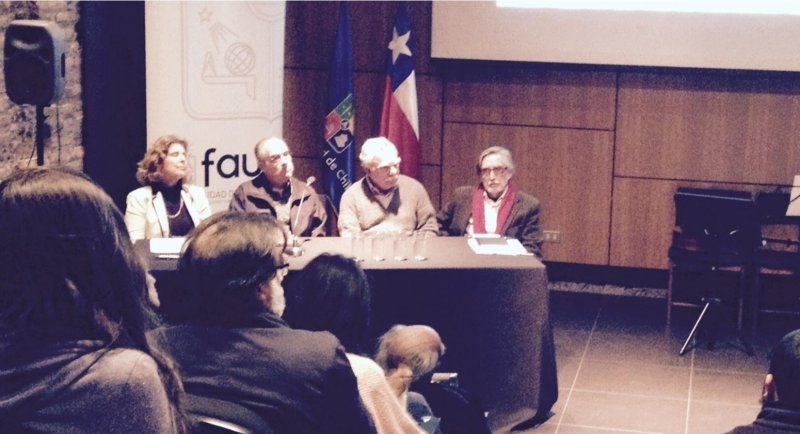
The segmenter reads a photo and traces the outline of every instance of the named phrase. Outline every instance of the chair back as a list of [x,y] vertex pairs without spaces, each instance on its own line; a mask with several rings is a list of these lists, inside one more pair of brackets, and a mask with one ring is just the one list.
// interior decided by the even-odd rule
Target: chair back
[[186,395],[186,406],[193,424],[193,434],[272,434],[273,432],[268,423],[258,414],[246,407],[232,402],[191,394]]
[[760,227],[756,214],[755,203],[750,192],[713,189],[700,189],[680,188],[674,195],[676,214],[676,235],[672,247],[682,247],[688,250],[704,251],[713,254],[736,254],[750,257],[760,240]]

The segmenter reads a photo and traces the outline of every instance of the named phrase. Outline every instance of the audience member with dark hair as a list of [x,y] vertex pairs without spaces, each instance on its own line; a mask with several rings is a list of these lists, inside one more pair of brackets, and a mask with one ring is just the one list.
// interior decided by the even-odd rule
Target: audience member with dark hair
[[246,407],[260,415],[276,433],[370,433],[374,430],[359,397],[356,380],[339,341],[332,334],[291,329],[280,317],[284,308],[282,281],[287,264],[283,260],[286,236],[277,220],[269,214],[225,212],[213,216],[201,223],[189,237],[178,265],[179,277],[186,288],[185,323],[160,329],[153,335],[172,352],[179,365],[187,394],[225,401]]
[[445,347],[437,331],[427,325],[396,325],[379,338],[376,361],[385,371],[390,384],[403,402],[407,402],[410,410],[416,406],[412,399],[419,401],[420,397],[414,398],[414,392],[421,394],[430,406],[434,415],[441,419],[440,429],[443,434],[490,434],[484,412],[477,400],[459,388],[444,384],[431,384],[431,377],[445,351]]
[[132,240],[185,236],[203,219],[208,217],[211,213],[209,202],[202,187],[188,184],[190,175],[187,158],[188,144],[185,140],[172,135],[165,135],[156,140],[139,163],[136,175],[137,180],[143,187],[137,189],[128,194],[125,213],[125,222]]
[[796,330],[786,334],[771,352],[769,370],[763,387],[762,404],[762,409],[757,418],[751,425],[743,426],[733,429],[729,434],[766,434],[795,433],[800,432],[800,330]]
[[185,432],[187,427],[181,407],[182,387],[169,359],[147,342],[146,333],[156,319],[147,300],[146,272],[128,237],[122,215],[109,196],[82,174],[52,168],[17,171],[0,184],[0,321],[0,430],[4,432],[137,433],[166,433]]
[[401,404],[390,388],[383,370],[372,360],[356,353],[361,352],[366,342],[371,310],[371,294],[366,276],[355,261],[340,255],[322,254],[311,261],[301,272],[288,292],[285,318],[292,327],[315,331],[328,331],[334,334],[344,345],[348,352],[347,356],[356,376],[361,397],[379,433],[383,434],[406,433],[420,434],[421,430]]

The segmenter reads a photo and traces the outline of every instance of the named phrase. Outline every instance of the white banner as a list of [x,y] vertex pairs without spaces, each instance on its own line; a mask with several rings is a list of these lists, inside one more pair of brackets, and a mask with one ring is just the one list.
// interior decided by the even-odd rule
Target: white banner
[[149,144],[163,134],[174,134],[188,140],[194,184],[204,187],[214,211],[226,210],[232,193],[240,183],[256,175],[258,170],[253,151],[254,144],[261,138],[282,135],[282,120],[285,1],[251,2],[192,2],[146,2],[147,132]]

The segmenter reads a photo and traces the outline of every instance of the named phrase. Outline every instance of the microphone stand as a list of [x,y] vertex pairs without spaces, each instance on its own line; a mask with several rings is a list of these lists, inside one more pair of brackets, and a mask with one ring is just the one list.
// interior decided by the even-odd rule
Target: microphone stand
[[290,230],[293,237],[292,241],[292,245],[287,252],[289,256],[296,257],[302,256],[304,252],[298,240],[298,236],[294,234],[298,224],[307,189],[314,182],[316,178],[314,176],[310,176],[306,181],[302,192],[301,199],[295,218],[294,222]]

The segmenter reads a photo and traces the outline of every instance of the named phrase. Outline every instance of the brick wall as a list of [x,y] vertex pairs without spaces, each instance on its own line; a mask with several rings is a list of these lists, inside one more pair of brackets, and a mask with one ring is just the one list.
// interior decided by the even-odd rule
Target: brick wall
[[[81,48],[78,42],[76,31],[79,15],[78,1],[58,1],[22,2],[12,1],[0,3],[0,47],[4,44],[5,32],[11,21],[18,19],[40,19],[56,22],[62,29],[65,41],[65,67],[66,71],[64,92],[59,102],[45,109],[46,124],[45,131],[45,166],[63,165],[79,170],[83,169],[81,81]],[[18,105],[10,101],[5,92],[3,70],[0,68],[0,143],[0,180],[17,167],[36,166],[35,143],[35,107],[30,105]]]

